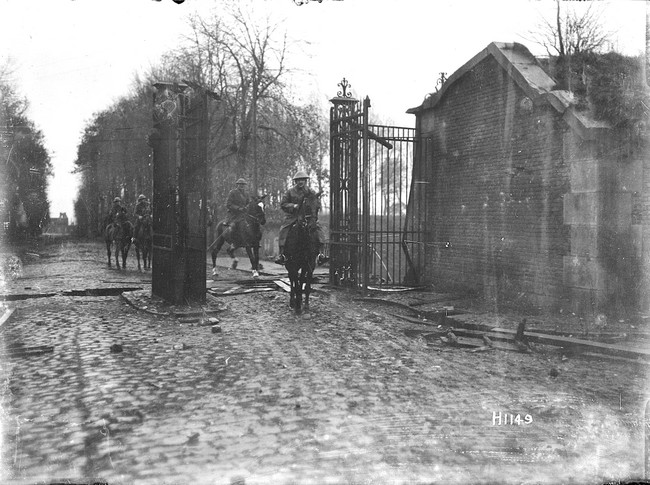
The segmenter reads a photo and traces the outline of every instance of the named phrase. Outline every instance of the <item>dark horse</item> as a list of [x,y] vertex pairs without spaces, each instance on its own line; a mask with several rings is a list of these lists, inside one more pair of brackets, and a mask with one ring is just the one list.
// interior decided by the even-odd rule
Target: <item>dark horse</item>
[[317,225],[317,219],[320,208],[320,194],[308,194],[299,205],[297,221],[290,227],[283,250],[287,259],[285,266],[288,271],[290,282],[290,306],[298,313],[309,308],[309,298],[311,291],[311,284],[319,250],[314,235]]
[[119,270],[120,266],[119,259],[120,252],[122,256],[122,268],[126,267],[126,260],[133,236],[133,226],[124,212],[119,212],[115,217],[114,221],[106,226],[105,231],[105,239],[109,268],[111,265],[111,245],[115,247],[114,251],[115,255],[116,265]]
[[134,237],[134,242],[138,266],[138,270],[141,270],[140,258],[140,254],[142,254],[143,265],[145,270],[150,269],[151,267],[152,240],[153,238],[152,219],[150,214],[146,214],[140,217],[140,221],[136,226]]
[[211,253],[212,257],[213,268],[212,273],[213,279],[217,276],[216,265],[216,259],[217,255],[224,243],[229,242],[230,246],[227,250],[228,255],[232,258],[231,268],[236,269],[238,261],[233,252],[239,248],[244,247],[250,260],[252,266],[253,278],[259,278],[259,247],[262,235],[261,228],[266,222],[263,200],[266,196],[259,197],[251,197],[251,201],[247,206],[241,221],[236,224],[234,228],[232,226],[227,226],[224,222],[220,222],[217,227],[217,236]]

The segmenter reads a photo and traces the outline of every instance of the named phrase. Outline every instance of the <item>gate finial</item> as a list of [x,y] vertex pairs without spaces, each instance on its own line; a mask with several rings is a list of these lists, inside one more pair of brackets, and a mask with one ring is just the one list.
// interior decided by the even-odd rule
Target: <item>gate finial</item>
[[436,84],[436,92],[440,91],[439,90],[439,86],[441,88],[446,81],[447,81],[446,74],[445,72],[439,72],[440,76],[437,81]]
[[340,97],[350,98],[352,97],[351,93],[346,90],[351,87],[351,85],[344,77],[341,82],[337,84],[342,88],[342,91],[340,91],[336,94]]

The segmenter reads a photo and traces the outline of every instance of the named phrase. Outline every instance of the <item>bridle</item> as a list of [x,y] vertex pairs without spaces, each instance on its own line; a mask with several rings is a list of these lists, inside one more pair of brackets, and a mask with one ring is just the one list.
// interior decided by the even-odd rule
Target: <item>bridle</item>
[[[253,215],[248,212],[248,205],[247,208],[245,212],[244,213],[245,217],[249,218],[256,222],[258,224],[262,225],[261,219]],[[263,206],[261,201],[257,201],[259,202],[255,202],[255,205],[259,207],[262,211],[262,216],[263,214]],[[254,202],[252,200],[249,204],[249,205]]]
[[296,223],[308,229],[312,228],[310,223],[312,219],[316,219],[317,216],[310,212],[309,214],[303,213],[306,211],[303,211],[302,215],[300,214],[303,209],[305,203],[305,199],[308,197],[304,195],[300,202],[299,206],[297,210],[298,216]]

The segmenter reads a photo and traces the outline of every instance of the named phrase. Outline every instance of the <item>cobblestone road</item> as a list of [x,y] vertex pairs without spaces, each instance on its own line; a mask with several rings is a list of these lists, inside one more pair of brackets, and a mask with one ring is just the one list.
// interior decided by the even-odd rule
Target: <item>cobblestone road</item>
[[[16,311],[0,329],[2,357],[2,483],[31,483],[65,478],[121,484],[342,483],[588,483],[643,476],[643,409],[648,395],[646,369],[617,363],[571,359],[563,362],[552,350],[526,354],[497,351],[478,353],[434,347],[411,335],[422,327],[397,319],[378,307],[365,306],[343,292],[320,288],[313,296],[311,313],[296,317],[288,310],[286,294],[279,291],[222,297],[221,333],[211,333],[211,327],[138,311],[119,296],[64,296],[63,289],[140,284],[147,290],[145,273],[104,269],[100,245],[67,245],[57,246],[55,256],[26,261],[23,276],[7,282],[7,293],[29,292],[41,274],[40,291],[58,292],[55,296],[7,302]],[[8,350],[15,344],[54,346],[53,352],[15,357]],[[499,414],[531,415],[532,424],[498,424]],[[123,352],[110,352],[112,344],[121,344]],[[86,256],[77,261],[70,254]]]

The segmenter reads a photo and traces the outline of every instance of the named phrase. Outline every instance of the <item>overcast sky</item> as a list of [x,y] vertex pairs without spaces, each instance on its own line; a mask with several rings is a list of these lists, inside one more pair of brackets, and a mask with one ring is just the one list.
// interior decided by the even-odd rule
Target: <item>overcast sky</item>
[[[552,13],[554,2],[519,0],[462,1],[404,0],[325,0],[297,6],[293,0],[253,0],[256,13],[270,8],[278,19],[283,19],[290,38],[309,41],[310,45],[292,59],[292,64],[310,75],[294,79],[295,88],[305,96],[317,96],[325,101],[335,95],[342,76],[351,82],[354,95],[371,97],[373,111],[383,120],[404,126],[414,126],[413,116],[404,114],[407,109],[420,104],[426,94],[435,90],[435,83],[441,71],[451,74],[492,41],[524,43],[534,54],[543,54],[543,49],[528,40],[541,15]],[[54,167],[54,177],[50,183],[51,215],[56,216],[63,211],[72,217],[77,178],[71,174],[78,144],[85,125],[92,117],[128,92],[135,74],[155,64],[162,53],[174,47],[187,28],[186,17],[192,10],[204,14],[219,5],[219,0],[187,0],[180,5],[168,0],[0,0],[0,62],[10,56],[14,62],[14,79],[20,91],[30,102],[29,116],[43,132]],[[634,55],[642,53],[645,47],[645,2],[637,0],[618,0],[609,5],[603,4],[605,25],[617,50]]]

